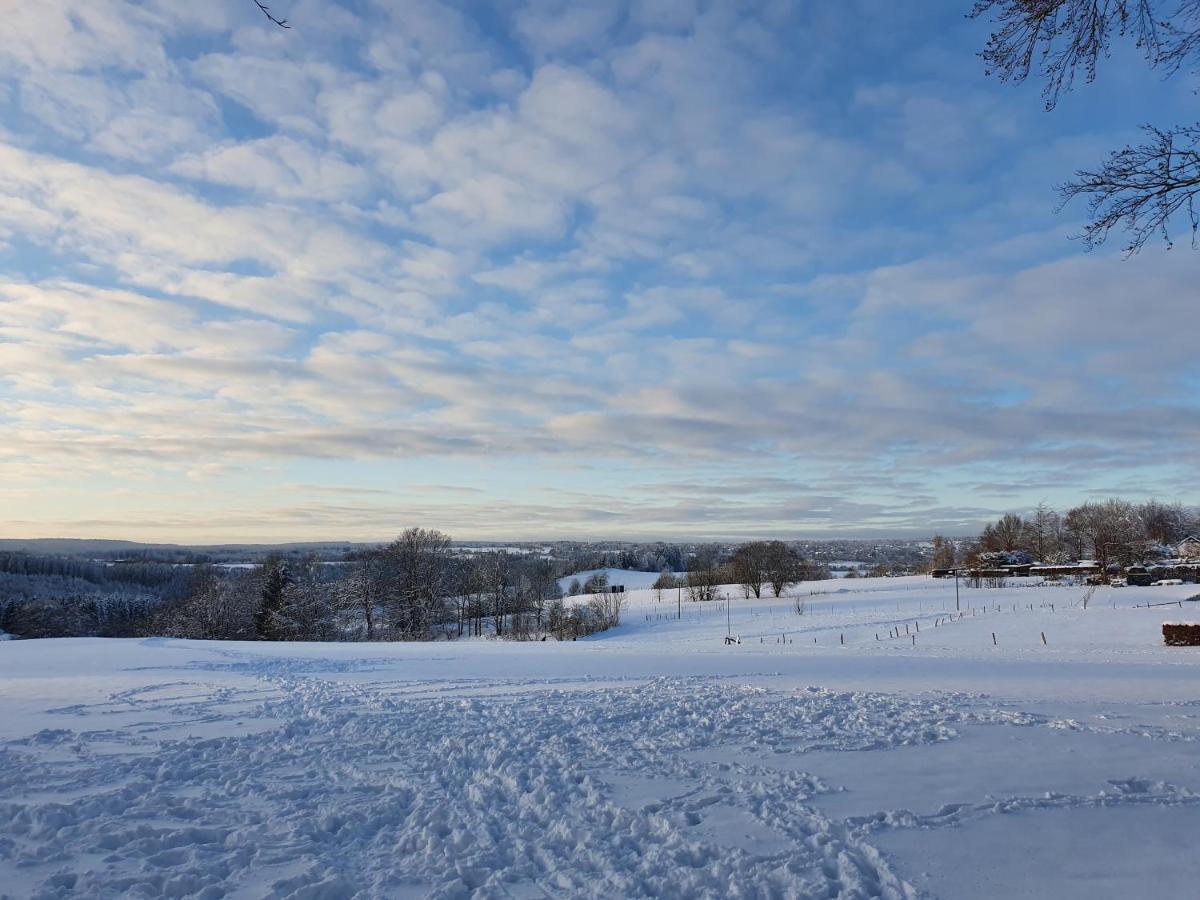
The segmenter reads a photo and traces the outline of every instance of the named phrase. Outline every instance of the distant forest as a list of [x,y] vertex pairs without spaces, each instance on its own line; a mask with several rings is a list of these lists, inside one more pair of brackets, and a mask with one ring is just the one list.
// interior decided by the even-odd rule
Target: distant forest
[[[745,544],[589,543],[456,544],[439,532],[414,527],[387,545],[319,544],[261,547],[194,548],[102,542],[5,542],[0,550],[0,631],[22,638],[66,636],[169,636],[203,639],[284,640],[431,640],[481,636],[517,639],[575,639],[619,623],[621,600],[601,576],[571,578],[574,574],[610,568],[659,573],[658,585],[686,588],[691,601],[715,600],[719,584],[743,583],[757,595],[768,581],[781,585],[829,576],[829,567],[795,545],[769,541]],[[818,555],[839,556],[860,552],[864,560],[886,557],[879,547],[890,546],[897,571],[920,559],[924,551],[917,542],[889,544],[833,542]]]

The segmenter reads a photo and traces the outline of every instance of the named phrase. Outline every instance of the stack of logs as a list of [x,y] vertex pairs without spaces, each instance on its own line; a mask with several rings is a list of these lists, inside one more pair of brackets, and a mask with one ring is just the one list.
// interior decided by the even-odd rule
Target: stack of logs
[[1163,623],[1163,635],[1165,644],[1169,646],[1200,646],[1200,623]]

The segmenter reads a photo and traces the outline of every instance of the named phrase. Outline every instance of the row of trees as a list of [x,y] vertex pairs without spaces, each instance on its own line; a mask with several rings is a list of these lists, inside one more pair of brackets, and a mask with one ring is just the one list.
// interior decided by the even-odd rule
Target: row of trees
[[181,581],[179,568],[168,564],[127,560],[104,562],[79,557],[39,555],[20,552],[0,551],[0,583],[4,584],[6,595],[18,593],[34,596],[48,588],[52,592],[60,592],[63,584],[72,584],[77,591],[91,594],[118,593],[129,593],[131,588],[141,588],[151,592],[170,591],[173,584]]
[[554,547],[554,554],[565,562],[567,572],[579,572],[597,569],[612,568],[646,572],[681,571],[686,568],[689,551],[688,544],[653,543],[622,546],[610,548],[576,544],[559,544]]
[[312,558],[296,563],[273,557],[249,573],[236,578],[209,567],[196,570],[197,585],[186,599],[161,610],[153,627],[156,632],[185,637],[274,640],[419,640],[489,633],[502,637],[525,639],[545,633],[550,602],[560,599],[555,567],[551,561],[511,555],[500,551],[464,556],[452,552],[449,537],[435,530],[412,528],[388,545],[343,563],[324,563]]
[[733,582],[740,585],[745,597],[761,598],[764,586],[769,586],[774,596],[778,598],[789,585],[803,581],[820,580],[831,577],[827,568],[807,560],[792,547],[780,541],[755,541],[740,545],[735,550],[729,564],[729,574],[733,576]]
[[796,549],[781,541],[755,541],[738,545],[729,556],[723,557],[717,548],[706,548],[694,554],[685,573],[678,576],[664,570],[652,586],[659,600],[664,599],[664,593],[673,590],[686,590],[690,601],[705,602],[717,599],[722,585],[739,584],[744,597],[760,598],[768,587],[776,598],[789,586],[802,581],[830,578],[828,568],[805,559]]
[[[1009,513],[986,526],[974,545],[966,548],[961,561],[967,564],[1007,561],[1055,563],[1090,558],[1106,569],[1111,564],[1129,565],[1171,555],[1175,546],[1189,534],[1200,531],[1200,512],[1177,503],[1169,504],[1153,500],[1138,504],[1115,498],[1102,501],[1090,501],[1074,507],[1062,514],[1044,504],[1039,505],[1028,518]],[[954,546],[938,535],[934,540],[933,568],[946,568],[955,563]]]
[[0,596],[0,634],[6,633],[28,638],[71,636],[125,637],[143,634],[145,624],[153,612],[162,602],[158,597],[146,594],[105,594],[73,593],[69,591],[49,597],[13,595]]
[[[45,581],[48,592],[36,596],[0,595],[0,628],[26,637],[99,634],[114,636],[163,635],[201,639],[270,640],[422,640],[490,634],[517,639],[545,637],[573,638],[609,628],[619,622],[623,597],[612,594],[602,573],[571,584],[569,595],[586,594],[587,600],[564,602],[557,580],[563,563],[542,555],[496,551],[464,553],[454,549],[448,536],[435,530],[411,528],[387,546],[356,551],[340,560],[275,555],[248,570],[210,565],[138,564],[125,570],[156,583],[155,589],[132,593],[127,588],[108,603],[82,599],[81,592],[110,577],[119,567],[85,560],[32,561],[27,558],[0,559],[0,576],[18,579],[22,585]],[[660,562],[669,559],[688,569],[679,579],[666,568],[654,586],[660,591],[686,588],[690,601],[716,600],[723,585],[738,584],[746,597],[761,597],[767,588],[779,597],[790,583],[830,577],[826,566],[806,560],[793,546],[779,541],[755,541],[738,546],[694,545],[687,551],[655,544],[647,552]],[[6,567],[20,574],[5,576]]]
[[[161,635],[205,639],[274,640],[420,640],[488,634],[526,640],[549,635],[571,638],[608,628],[619,621],[620,601],[598,596],[582,603],[563,604],[558,584],[559,567],[553,560],[499,551],[467,555],[454,551],[445,533],[414,527],[389,544],[340,561],[273,556],[251,569],[211,566],[159,567],[168,588],[105,594],[80,575],[103,580],[114,567],[24,560],[0,560],[0,578],[15,579],[23,589],[0,593],[0,629],[25,637],[96,635],[115,636]],[[5,574],[5,565],[21,574]]]

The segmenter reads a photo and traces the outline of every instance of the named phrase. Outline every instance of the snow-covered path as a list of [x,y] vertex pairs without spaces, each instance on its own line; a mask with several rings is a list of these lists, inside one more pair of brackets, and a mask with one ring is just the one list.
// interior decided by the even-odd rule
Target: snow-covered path
[[[153,640],[6,642],[0,650],[0,897],[914,897],[1193,897],[1200,869],[1191,845],[1200,813],[1200,659],[1148,644],[1145,609],[1054,610],[1056,645],[1016,646],[1038,612],[957,623],[927,646],[873,641],[884,607],[900,602],[900,618],[939,604],[940,584],[897,602],[898,586],[879,582],[822,615],[797,616],[787,600],[735,607],[743,622],[770,620],[818,642],[723,645],[724,616],[667,622],[650,596],[635,596],[621,630],[578,644],[258,645]],[[848,646],[827,639],[853,630]],[[989,640],[996,629],[1012,646]]]

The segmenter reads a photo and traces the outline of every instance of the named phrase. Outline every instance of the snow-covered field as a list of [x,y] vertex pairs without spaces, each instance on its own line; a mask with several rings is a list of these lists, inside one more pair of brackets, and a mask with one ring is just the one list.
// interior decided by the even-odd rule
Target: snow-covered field
[[607,578],[610,585],[622,585],[629,591],[650,588],[661,575],[656,572],[644,572],[626,569],[608,568],[601,568],[582,571],[559,579],[558,583],[561,590],[567,592],[571,583],[577,580],[582,586],[592,575],[603,575]]
[[1200,877],[1200,649],[1162,647],[1163,620],[1200,620],[1197,586],[1098,589],[1083,610],[1084,587],[961,588],[962,615],[954,615],[954,583],[919,577],[804,584],[779,601],[734,599],[727,619],[740,644],[727,645],[724,606],[656,601],[650,590],[634,591],[620,628],[579,642],[294,645],[118,640],[11,641],[0,644],[0,897],[911,897],[1195,898]]

